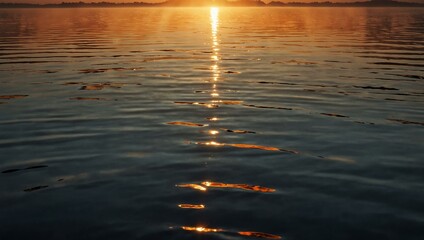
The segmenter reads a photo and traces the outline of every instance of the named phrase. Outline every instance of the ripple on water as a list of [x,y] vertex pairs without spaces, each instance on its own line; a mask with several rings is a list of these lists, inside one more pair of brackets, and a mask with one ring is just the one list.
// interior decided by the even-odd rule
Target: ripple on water
[[219,228],[198,227],[186,226],[182,226],[181,229],[187,231],[195,232],[200,233],[220,233],[226,235],[239,235],[247,237],[261,238],[270,239],[279,239],[283,238],[281,236],[267,233],[260,232],[246,231],[239,231],[239,232],[221,229]]
[[248,191],[261,192],[265,193],[268,192],[274,192],[277,190],[275,189],[256,185],[240,184],[235,184],[216,182],[204,181],[206,182],[202,182],[199,184],[195,183],[189,184],[177,184],[176,187],[185,188],[191,188],[197,190],[203,191],[207,191],[210,188],[222,188],[235,189],[239,189]]

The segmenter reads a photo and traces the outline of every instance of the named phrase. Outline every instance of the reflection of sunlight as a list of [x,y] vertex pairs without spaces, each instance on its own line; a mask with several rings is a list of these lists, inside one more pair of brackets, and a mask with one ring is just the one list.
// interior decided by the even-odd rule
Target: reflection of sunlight
[[210,10],[210,14],[212,30],[212,37],[216,39],[216,37],[218,29],[218,25],[219,19],[218,20],[219,8],[217,7],[211,7]]
[[205,191],[207,190],[207,188],[197,184],[177,184],[176,187],[187,188],[191,188],[196,190]]
[[219,131],[215,130],[211,130],[208,132],[212,135],[216,135],[219,134]]
[[208,228],[202,227],[196,227],[182,226],[181,228],[184,230],[189,231],[206,232],[219,232],[224,230],[221,229]]
[[[213,52],[211,56],[211,58],[214,62],[214,63],[211,68],[212,69],[213,77],[213,81],[218,81],[220,76],[220,71],[218,63],[219,59],[219,47],[218,49],[219,41],[218,36],[219,16],[219,8],[217,7],[211,7],[210,10],[211,31],[212,44],[212,48]],[[220,95],[216,92],[216,88],[214,86],[214,91],[211,95],[215,97]]]
[[[201,226],[181,226],[181,230],[182,229],[186,231],[190,231],[202,233],[212,233],[225,232],[230,233],[230,231],[224,229],[216,228],[208,228]],[[259,232],[245,231],[242,231],[238,232],[234,232],[240,235],[245,236],[260,238],[273,239],[279,239],[283,238],[281,236],[267,233]]]
[[213,141],[209,141],[211,142],[207,142],[203,143],[204,145],[211,146],[219,146],[223,145],[223,144]]
[[[210,95],[212,99],[209,104],[206,105],[206,107],[211,108],[216,108],[218,105],[214,103],[218,103],[220,95],[217,83],[220,79],[221,75],[221,72],[219,64],[220,63],[220,59],[219,38],[219,33],[218,35],[219,27],[219,7],[211,7],[210,10],[211,39],[211,47],[212,51],[211,56],[211,64],[210,68],[211,72],[211,90]],[[216,137],[219,133],[219,131],[211,129],[208,133],[211,135]],[[221,145],[213,140],[209,142],[205,143],[205,145],[217,146]],[[207,119],[213,121],[218,121],[218,117],[213,117]]]
[[201,204],[179,204],[178,207],[188,209],[204,209],[205,207],[205,205]]

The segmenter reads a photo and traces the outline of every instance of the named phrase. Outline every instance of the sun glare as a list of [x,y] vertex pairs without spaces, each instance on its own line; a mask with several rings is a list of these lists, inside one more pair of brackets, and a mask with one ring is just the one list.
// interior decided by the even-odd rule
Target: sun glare
[[218,28],[219,20],[218,16],[219,12],[219,8],[217,7],[211,7],[210,10],[211,25],[212,31],[212,37],[214,41],[213,42],[214,44],[212,45],[217,46],[218,44],[217,38]]
[[[211,29],[212,47],[213,53],[211,56],[211,60],[215,62],[212,66],[213,76],[213,81],[217,82],[220,76],[220,72],[219,67],[217,62],[219,61],[219,47],[218,49],[219,43],[218,33],[219,19],[219,8],[217,7],[211,7],[210,10],[210,19]],[[217,96],[215,91],[215,96]]]

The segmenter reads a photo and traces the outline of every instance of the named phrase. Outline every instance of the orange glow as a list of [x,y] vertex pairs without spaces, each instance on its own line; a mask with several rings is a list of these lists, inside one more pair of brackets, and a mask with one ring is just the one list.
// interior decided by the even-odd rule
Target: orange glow
[[241,184],[231,184],[225,183],[213,182],[205,181],[207,182],[202,182],[202,185],[209,187],[220,188],[231,188],[247,190],[251,191],[264,192],[275,192],[276,190],[272,188],[269,188],[255,185]]
[[184,230],[189,231],[206,232],[220,232],[224,230],[222,229],[208,228],[202,227],[198,226],[200,227],[194,227],[182,226],[181,228]]
[[209,117],[211,118],[207,118],[207,120],[212,121],[217,121],[220,119],[217,117]]
[[[239,143],[232,144],[220,143],[212,141],[213,142],[196,142],[195,144],[201,145],[205,145],[207,146],[211,145],[216,146],[229,146],[237,148],[250,149],[256,149],[268,151],[276,151],[288,153],[293,154],[299,154],[299,152],[292,150],[283,149],[274,147],[257,145],[249,144],[237,144]],[[253,133],[255,132],[251,132],[247,131],[243,133]]]
[[[219,52],[219,47],[218,49],[219,41],[218,35],[219,19],[219,8],[217,7],[211,7],[210,10],[211,33],[212,43],[212,48],[213,52],[211,56],[211,58],[214,62],[214,63],[211,68],[212,70],[212,80],[213,82],[217,82],[220,78],[220,71],[218,63],[219,59],[220,61]],[[215,91],[211,94],[212,97],[216,97],[220,95]],[[214,84],[212,89],[216,90],[216,85]]]
[[237,233],[244,236],[248,236],[260,238],[275,239],[281,239],[282,237],[280,236],[266,233],[258,232],[251,232],[247,231],[245,232],[239,232]]
[[[287,150],[269,146],[265,146],[250,144],[245,144],[237,143],[231,144],[215,142],[216,141],[211,141],[209,142],[197,142],[195,143],[199,145],[212,146],[229,146],[237,148],[250,149],[256,149],[268,151],[277,151],[290,153],[295,154],[299,153],[298,152],[291,150]],[[250,132],[246,131],[245,133],[252,133],[254,132]]]
[[207,188],[197,184],[180,184],[176,185],[177,187],[186,188],[191,188],[196,190],[205,191],[207,190]]
[[211,130],[208,132],[212,135],[216,135],[219,134],[219,131],[215,130]]
[[280,151],[280,149],[275,147],[263,146],[259,145],[247,144],[227,144],[227,145],[238,148],[253,149],[257,149],[269,151]]
[[166,124],[173,125],[179,125],[183,126],[196,127],[201,127],[208,126],[208,124],[193,123],[191,122],[169,122]]
[[219,102],[222,104],[227,105],[238,105],[242,103],[243,101],[234,100],[230,100],[226,101],[223,100]]
[[96,90],[101,90],[105,87],[103,85],[99,84],[94,84],[92,85],[83,86],[79,89],[82,90],[91,90],[89,91]]
[[239,105],[243,103],[243,101],[235,100],[213,100],[210,102],[214,103],[218,103],[226,105]]
[[[230,234],[230,231],[218,228],[208,228],[201,226],[194,227],[188,226],[183,226],[180,228],[186,231],[190,231],[202,233],[208,233],[225,232],[229,232]],[[239,231],[241,232],[237,232],[237,234],[244,236],[260,238],[273,239],[279,239],[283,238],[281,236],[267,233],[260,232],[246,231]]]
[[205,145],[218,146],[224,145],[224,144],[213,141],[211,141],[209,142],[202,143]]
[[216,36],[218,31],[219,17],[219,8],[217,7],[211,7],[210,10],[211,27],[212,29],[212,36],[216,38],[218,36]]
[[189,209],[204,209],[205,207],[205,205],[201,204],[180,204],[178,205],[180,208]]
[[216,108],[220,105],[214,104],[206,104],[206,107],[209,108]]
[[221,143],[213,141],[208,141],[210,142],[197,142],[195,143],[199,145],[212,146],[223,146],[226,144],[222,143]]

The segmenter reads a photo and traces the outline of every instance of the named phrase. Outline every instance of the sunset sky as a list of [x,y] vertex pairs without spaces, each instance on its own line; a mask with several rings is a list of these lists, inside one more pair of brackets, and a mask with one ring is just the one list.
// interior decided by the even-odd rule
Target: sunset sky
[[[166,1],[164,0],[0,0],[0,3],[11,3],[9,2],[18,3],[38,3],[42,4],[49,3],[73,2],[80,2],[78,1],[87,2],[104,2],[102,1],[111,2],[162,2]],[[267,3],[271,1],[292,2],[323,2],[327,1],[336,2],[347,2],[364,1],[368,1],[366,0],[262,0]],[[398,0],[396,1],[411,2],[424,3],[424,0]]]

